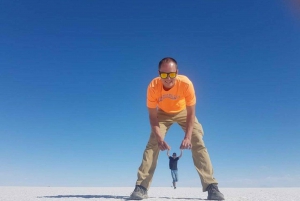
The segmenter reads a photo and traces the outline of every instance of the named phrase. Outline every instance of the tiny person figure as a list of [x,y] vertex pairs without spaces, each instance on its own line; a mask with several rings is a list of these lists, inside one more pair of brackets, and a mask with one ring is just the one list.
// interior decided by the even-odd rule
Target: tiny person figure
[[182,157],[182,150],[181,148],[181,153],[177,158],[175,151],[172,155],[172,158],[169,154],[169,150],[167,150],[167,155],[169,159],[169,167],[171,171],[171,175],[173,180],[173,186],[175,190],[176,188],[176,182],[178,182],[178,169],[177,164],[178,160]]

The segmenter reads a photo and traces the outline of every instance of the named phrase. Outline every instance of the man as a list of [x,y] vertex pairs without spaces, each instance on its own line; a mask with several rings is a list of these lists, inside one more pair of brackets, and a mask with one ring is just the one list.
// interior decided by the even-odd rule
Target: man
[[168,57],[163,59],[159,62],[158,69],[159,77],[153,79],[150,83],[147,90],[147,104],[151,128],[151,132],[149,140],[144,152],[142,162],[138,170],[137,177],[136,186],[129,199],[140,200],[148,197],[147,192],[150,187],[157,163],[158,156],[160,151],[170,150],[170,147],[164,139],[167,131],[173,123],[178,123],[182,128],[185,134],[180,146],[180,149],[191,149],[194,164],[201,180],[203,192],[208,191],[208,200],[224,200],[224,196],[219,190],[217,184],[218,184],[217,180],[213,177],[213,169],[208,152],[202,139],[203,135],[202,127],[195,116],[196,97],[193,85],[191,81],[186,76],[178,75],[178,69],[176,60],[172,58]]
[[182,157],[182,148],[181,150],[181,154],[177,157],[175,151],[172,155],[172,158],[169,154],[169,150],[167,150],[167,155],[169,159],[169,167],[171,171],[171,175],[173,180],[173,186],[175,190],[176,188],[176,182],[178,182],[178,171],[177,164],[178,160]]

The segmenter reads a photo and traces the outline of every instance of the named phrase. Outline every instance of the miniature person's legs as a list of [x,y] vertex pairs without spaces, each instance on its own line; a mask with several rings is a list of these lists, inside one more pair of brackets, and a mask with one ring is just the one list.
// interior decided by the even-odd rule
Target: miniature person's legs
[[[194,126],[191,139],[192,147],[192,155],[194,164],[197,171],[201,180],[202,185],[203,189],[203,192],[207,190],[207,187],[211,184],[218,184],[217,180],[213,177],[213,169],[209,155],[204,143],[203,138],[204,133],[201,125],[198,121],[196,117],[195,118]],[[181,126],[184,131],[186,130],[186,110],[185,110],[181,112],[176,116],[176,120],[180,126]]]
[[[154,173],[156,168],[158,156],[160,151],[158,145],[155,135],[152,131],[147,145],[143,155],[143,159],[141,164],[138,170],[137,176],[138,178],[136,182],[136,185],[140,185],[146,188],[147,189],[149,189],[151,184]],[[163,119],[159,121],[160,133],[162,136],[164,138],[167,131],[170,127],[172,125],[172,121],[171,121],[167,118],[163,118]]]
[[171,173],[173,181],[173,187],[176,188],[176,182],[178,182],[178,171],[176,170],[171,170]]

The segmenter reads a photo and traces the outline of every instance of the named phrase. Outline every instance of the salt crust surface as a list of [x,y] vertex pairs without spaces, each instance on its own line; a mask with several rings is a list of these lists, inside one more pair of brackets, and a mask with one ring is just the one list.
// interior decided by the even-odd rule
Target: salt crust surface
[[[113,201],[124,200],[128,200],[129,196],[134,189],[130,187],[0,187],[0,201],[74,201],[94,201],[109,200]],[[220,190],[225,196],[226,200],[231,201],[300,201],[300,188],[220,188]],[[185,187],[174,189],[170,187],[151,187],[148,192],[149,198],[146,200],[153,201],[183,201],[206,200],[207,196],[207,192],[202,192],[200,188],[190,187]]]

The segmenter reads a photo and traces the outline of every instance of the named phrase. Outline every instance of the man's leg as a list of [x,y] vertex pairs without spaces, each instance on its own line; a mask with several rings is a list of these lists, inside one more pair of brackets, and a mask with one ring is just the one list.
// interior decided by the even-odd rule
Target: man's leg
[[175,175],[175,182],[178,182],[178,170],[176,170],[174,171]]
[[[150,187],[154,173],[156,168],[158,156],[160,151],[158,145],[155,135],[152,131],[147,145],[143,155],[143,159],[141,164],[138,170],[138,175],[137,173],[138,178],[136,182],[136,185],[140,185],[144,187],[148,190]],[[164,139],[167,130],[169,129],[173,122],[169,118],[167,113],[161,112],[162,113],[158,113],[159,125],[160,129],[160,133]]]
[[[206,191],[208,186],[213,183],[218,184],[217,180],[213,177],[213,169],[209,155],[204,143],[203,138],[202,140],[204,133],[201,125],[198,121],[196,117],[195,119],[194,126],[191,139],[192,147],[192,155],[194,164],[197,171],[200,177],[203,189],[203,191]],[[176,120],[180,126],[181,126],[184,131],[186,130],[186,110],[185,110],[181,112],[176,116]]]
[[149,189],[150,185],[151,184],[155,169],[156,169],[157,161],[159,153],[160,150],[159,150],[157,142],[155,135],[151,132],[150,138],[147,145],[145,150],[143,156],[142,162],[138,170],[138,175],[137,173],[138,178],[136,182],[136,185],[140,185],[146,188],[147,189]]
[[176,170],[174,170],[175,178],[175,180],[174,185],[175,183],[174,187],[176,190],[176,182],[178,182],[178,171]]
[[201,129],[195,133],[193,132],[191,141],[192,145],[192,154],[195,167],[201,179],[202,186],[203,188],[203,192],[207,190],[207,187],[211,184],[218,184],[217,180],[213,177],[213,169],[211,161],[207,150],[202,139],[203,134],[202,127],[200,123],[197,123],[196,127],[201,127]]
[[172,169],[171,172],[173,186],[174,188],[176,186],[175,182],[175,178],[174,171]]
[[171,173],[173,181],[173,186],[175,190],[176,187],[177,177],[176,170],[171,170]]

